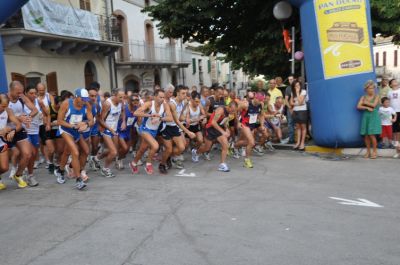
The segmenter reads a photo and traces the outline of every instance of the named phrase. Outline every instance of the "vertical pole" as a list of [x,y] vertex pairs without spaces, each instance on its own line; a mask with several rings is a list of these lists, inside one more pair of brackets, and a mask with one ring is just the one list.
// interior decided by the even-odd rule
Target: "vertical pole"
[[292,32],[291,36],[292,35],[291,39],[292,43],[291,42],[292,46],[292,49],[291,47],[292,52],[291,65],[291,74],[294,75],[295,73],[295,44],[296,40],[294,39],[296,39],[295,34],[295,27],[292,27]]
[[229,62],[229,87],[231,91],[233,87],[232,72],[232,62]]
[[6,93],[8,90],[7,80],[5,63],[3,53],[3,45],[1,35],[0,38],[0,93]]

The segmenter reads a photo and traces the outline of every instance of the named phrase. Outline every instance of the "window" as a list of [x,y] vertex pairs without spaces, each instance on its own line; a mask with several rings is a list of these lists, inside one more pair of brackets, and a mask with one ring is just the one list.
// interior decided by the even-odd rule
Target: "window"
[[376,66],[379,66],[379,53],[377,52],[375,56],[375,62]]
[[145,0],[145,7],[151,6],[150,5],[150,0]]
[[84,71],[85,88],[89,88],[91,83],[95,81],[97,81],[97,72],[96,67],[93,62],[89,61],[85,64]]
[[212,72],[211,71],[211,60],[208,60],[208,65],[207,63],[208,69],[208,73]]
[[383,52],[383,66],[386,66],[386,52]]
[[91,11],[91,7],[90,0],[80,0],[80,9],[87,10],[87,11]]
[[398,50],[395,50],[394,53],[394,67],[397,67],[398,65]]
[[192,60],[192,66],[193,70],[192,68],[193,72],[191,73],[195,74],[197,72],[196,69],[197,71],[196,66],[196,60],[194,57]]

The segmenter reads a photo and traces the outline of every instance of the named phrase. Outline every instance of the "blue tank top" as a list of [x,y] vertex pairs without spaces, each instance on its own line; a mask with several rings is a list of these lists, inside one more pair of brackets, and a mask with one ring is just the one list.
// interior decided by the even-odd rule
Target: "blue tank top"
[[[68,110],[65,116],[64,120],[69,123],[73,125],[74,125],[80,122],[87,120],[86,113],[86,105],[82,105],[84,106],[79,110],[74,107],[73,103],[73,99],[69,99],[69,105]],[[67,128],[62,126],[62,129],[69,129],[71,128]]]
[[[137,118],[138,117],[134,116],[134,111],[136,111],[136,109],[134,109],[132,113],[130,110],[128,104],[125,104],[125,116],[126,130],[130,130],[136,123],[137,122]],[[122,123],[122,119],[121,118],[118,122],[118,131],[122,131],[121,128]]]

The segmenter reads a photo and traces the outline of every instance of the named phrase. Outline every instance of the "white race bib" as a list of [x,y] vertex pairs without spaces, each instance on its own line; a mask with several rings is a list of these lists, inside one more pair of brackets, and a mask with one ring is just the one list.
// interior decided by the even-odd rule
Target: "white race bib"
[[129,117],[127,120],[127,126],[132,126],[135,119],[134,117]]
[[77,124],[81,122],[82,122],[83,116],[82,114],[78,115],[74,114],[72,114],[70,118],[70,124],[76,125]]
[[257,122],[258,114],[249,114],[249,119],[250,117],[249,122],[249,124],[255,124]]

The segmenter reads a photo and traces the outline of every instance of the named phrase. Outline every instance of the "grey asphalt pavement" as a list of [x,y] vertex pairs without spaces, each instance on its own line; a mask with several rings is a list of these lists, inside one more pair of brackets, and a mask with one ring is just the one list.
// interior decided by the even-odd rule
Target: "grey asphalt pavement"
[[[361,158],[353,158],[342,161],[332,161],[309,155],[285,151],[280,151],[254,159],[254,169],[244,169],[240,160],[229,160],[232,171],[228,173],[217,172],[218,155],[211,161],[194,164],[186,160],[186,172],[173,171],[167,176],[154,175],[148,177],[141,168],[142,175],[133,176],[127,168],[114,179],[106,179],[88,171],[92,179],[86,192],[73,189],[73,180],[63,185],[56,184],[54,176],[47,175],[44,169],[39,170],[40,187],[18,190],[13,182],[7,179],[8,189],[0,192],[0,265],[161,265],[263,265],[267,264],[298,265],[400,265],[400,188],[399,161],[391,159],[365,160]],[[330,196],[352,200],[364,199],[383,206],[381,208],[341,204]]]

